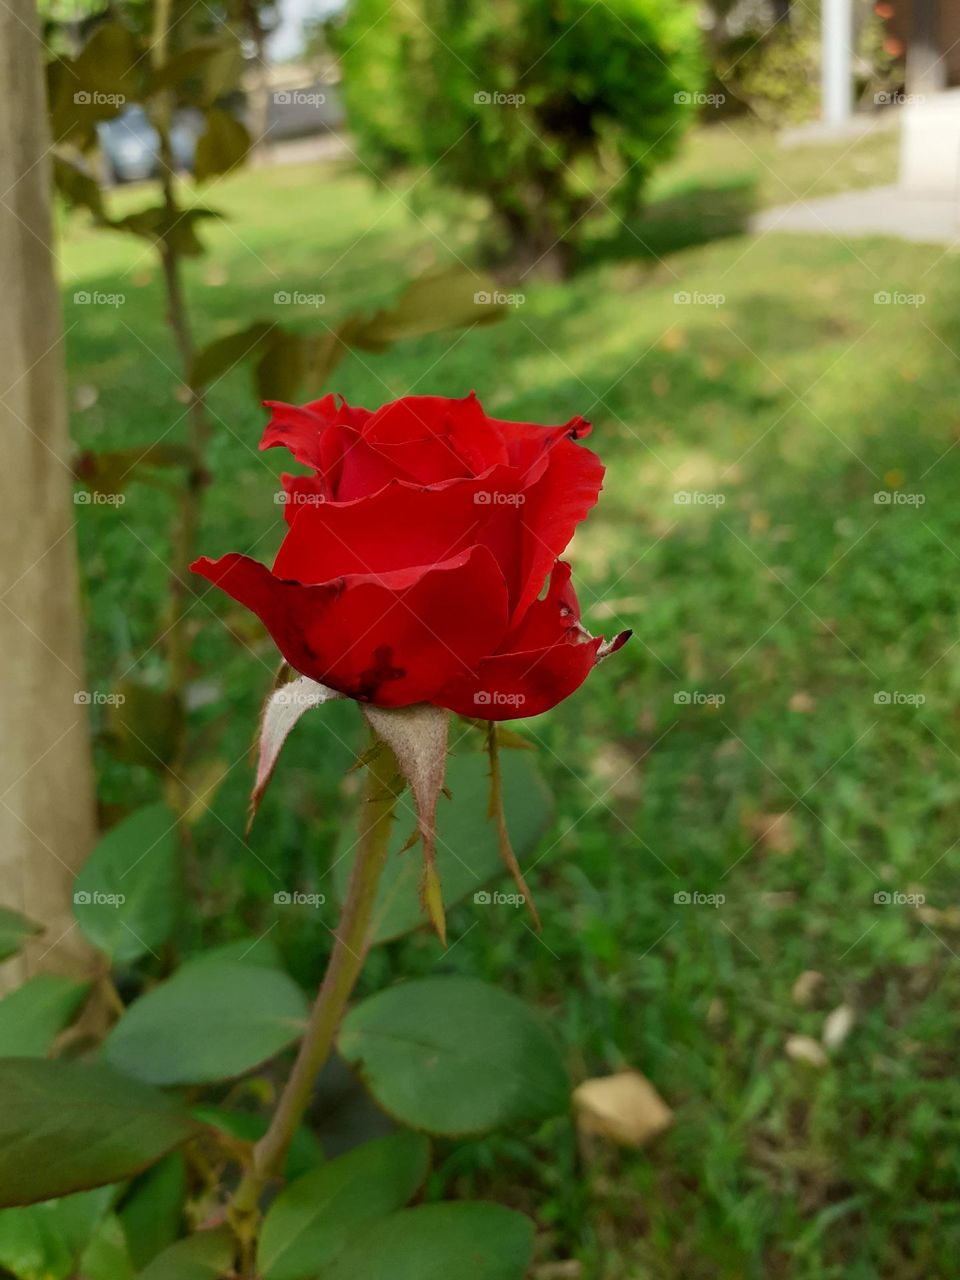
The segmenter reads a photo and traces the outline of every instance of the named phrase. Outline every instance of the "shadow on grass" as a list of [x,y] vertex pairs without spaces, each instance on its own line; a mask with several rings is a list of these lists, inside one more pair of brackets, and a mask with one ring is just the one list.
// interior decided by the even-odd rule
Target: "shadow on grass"
[[632,258],[659,259],[671,253],[717,240],[746,233],[750,215],[757,205],[756,181],[752,177],[738,175],[710,185],[699,183],[676,188],[666,197],[649,203],[638,218],[616,223],[607,235],[590,240],[582,249],[578,266],[585,268],[605,261]]

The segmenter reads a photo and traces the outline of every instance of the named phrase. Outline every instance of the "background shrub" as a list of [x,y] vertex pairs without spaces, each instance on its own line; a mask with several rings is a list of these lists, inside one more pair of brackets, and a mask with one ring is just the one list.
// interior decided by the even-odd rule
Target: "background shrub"
[[355,0],[342,27],[333,35],[343,61],[345,99],[362,158],[380,174],[406,165],[427,166],[433,178],[487,199],[512,253],[522,261],[564,271],[591,216],[609,209],[622,218],[636,210],[645,181],[656,163],[672,151],[693,113],[702,75],[701,40],[694,7],[681,0],[614,0],[601,6],[582,0],[420,0],[393,6],[389,0]]

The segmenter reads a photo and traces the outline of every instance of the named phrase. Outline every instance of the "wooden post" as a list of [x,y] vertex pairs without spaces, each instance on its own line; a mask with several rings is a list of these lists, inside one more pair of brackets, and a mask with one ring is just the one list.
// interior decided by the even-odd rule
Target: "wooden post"
[[87,968],[90,956],[71,911],[72,878],[90,850],[94,834],[94,792],[84,674],[67,414],[63,328],[51,246],[50,146],[41,42],[32,0],[5,0],[0,6],[0,247],[0,431],[3,443],[0,521],[0,904],[24,912],[45,930],[20,956],[0,965],[0,990],[8,990],[39,969],[72,973]]
[[938,92],[946,88],[947,78],[946,50],[941,48],[940,5],[938,0],[913,0],[911,12],[911,26],[907,49],[906,72],[906,89],[908,94],[921,96]]

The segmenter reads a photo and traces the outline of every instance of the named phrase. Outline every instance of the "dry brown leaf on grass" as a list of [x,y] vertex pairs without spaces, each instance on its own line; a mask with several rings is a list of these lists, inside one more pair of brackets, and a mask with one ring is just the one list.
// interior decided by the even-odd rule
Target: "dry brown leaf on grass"
[[813,970],[806,970],[801,973],[794,982],[792,990],[792,998],[794,1003],[805,1006],[812,1004],[818,992],[823,985],[825,980],[824,976],[821,972]]
[[580,1130],[583,1134],[601,1136],[625,1146],[643,1147],[672,1125],[673,1113],[650,1082],[639,1072],[629,1070],[608,1076],[590,1079],[578,1086],[573,1095]]
[[750,837],[767,852],[778,854],[790,854],[796,846],[796,833],[789,811],[779,813],[759,813],[748,816],[744,822]]
[[827,1014],[821,1034],[822,1042],[828,1050],[835,1050],[841,1047],[852,1029],[855,1021],[855,1013],[852,1007],[846,1004],[842,1004]]
[[822,1045],[816,1040],[809,1036],[803,1035],[790,1035],[786,1042],[785,1049],[788,1056],[792,1059],[819,1068],[825,1067],[828,1061],[827,1056]]

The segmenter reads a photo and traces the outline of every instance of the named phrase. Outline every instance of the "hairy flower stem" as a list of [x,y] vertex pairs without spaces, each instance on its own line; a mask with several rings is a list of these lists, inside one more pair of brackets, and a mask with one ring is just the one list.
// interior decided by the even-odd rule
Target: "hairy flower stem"
[[268,1182],[280,1173],[286,1153],[307,1109],[317,1077],[329,1055],[337,1029],[365,961],[369,945],[369,928],[379,882],[388,854],[389,839],[396,801],[404,786],[394,753],[383,743],[367,762],[367,789],[361,812],[355,862],[339,923],[334,935],[334,946],[296,1061],[266,1134],[254,1148],[252,1164],[235,1193],[229,1209],[229,1218],[245,1252],[249,1253],[256,1235],[259,1200]]
[[[157,243],[162,270],[166,303],[166,318],[178,350],[183,379],[190,392],[186,482],[179,488],[177,513],[172,532],[172,563],[169,616],[164,635],[171,690],[181,698],[190,677],[190,643],[186,615],[193,597],[186,578],[186,567],[193,557],[200,520],[202,496],[208,478],[204,463],[210,426],[201,389],[191,384],[194,344],[181,275],[181,255],[176,231],[183,214],[177,201],[171,133],[174,105],[174,94],[168,88],[155,96],[152,122],[158,135],[159,173],[164,213],[163,232]],[[169,795],[179,819],[179,836],[185,855],[182,873],[186,874],[186,859],[190,846],[190,831],[185,815],[194,797],[184,779],[187,749],[187,728],[184,716],[170,762]],[[159,71],[167,63],[173,19],[173,0],[156,0],[150,53],[154,71]]]

